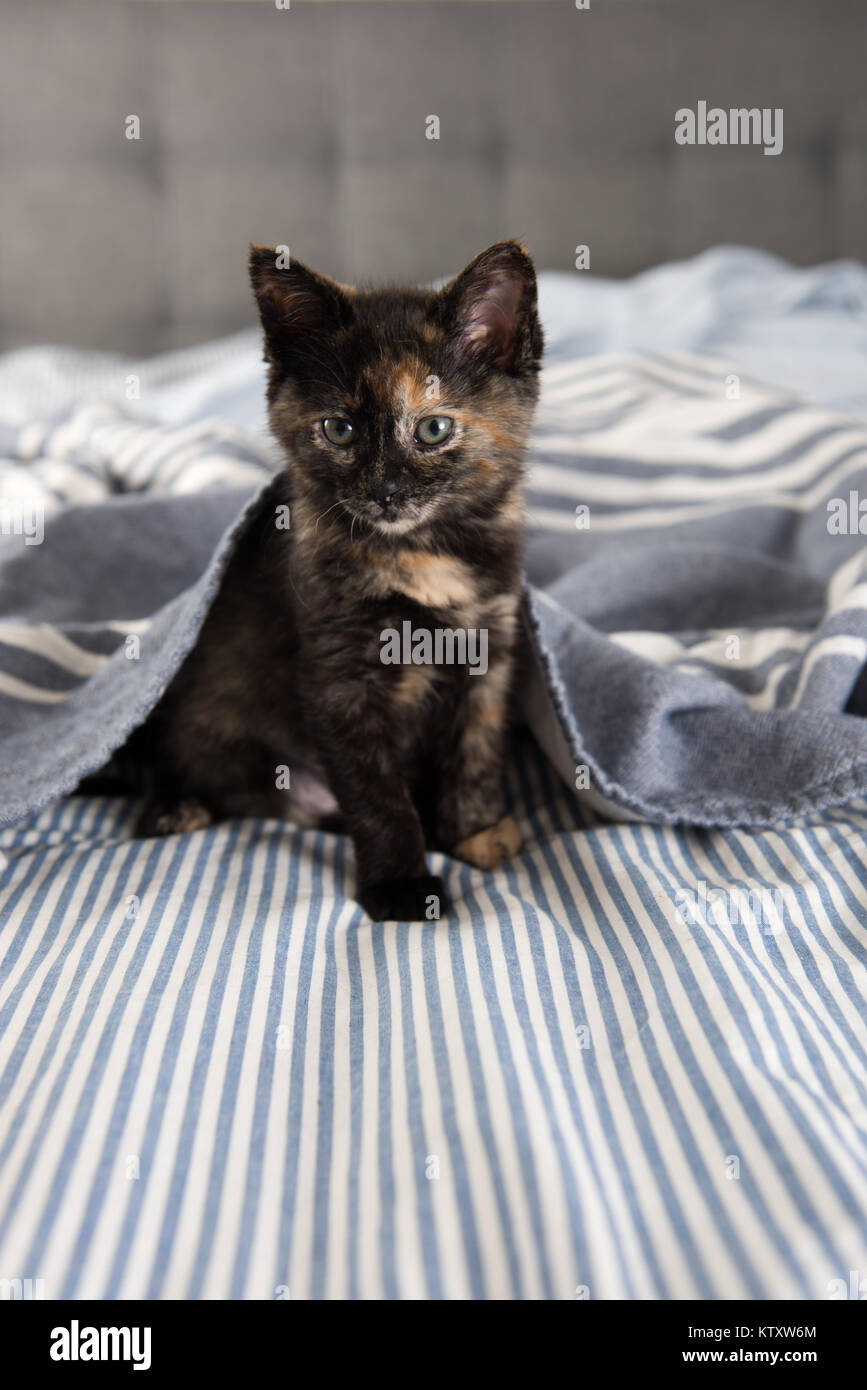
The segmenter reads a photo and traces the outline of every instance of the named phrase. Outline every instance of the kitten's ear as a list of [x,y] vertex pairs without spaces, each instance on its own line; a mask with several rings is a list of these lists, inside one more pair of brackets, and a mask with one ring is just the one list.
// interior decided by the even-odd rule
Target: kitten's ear
[[269,354],[276,357],[303,350],[305,341],[334,332],[351,317],[351,308],[348,296],[337,283],[310,270],[299,262],[292,260],[288,265],[284,263],[289,258],[272,248],[254,245],[250,247],[249,270],[251,283],[258,306]]
[[484,360],[505,371],[512,371],[539,361],[542,351],[542,336],[537,317],[536,279],[532,259],[516,241],[506,241],[492,246],[478,255],[442,292],[446,328],[454,337],[460,350],[470,356]]

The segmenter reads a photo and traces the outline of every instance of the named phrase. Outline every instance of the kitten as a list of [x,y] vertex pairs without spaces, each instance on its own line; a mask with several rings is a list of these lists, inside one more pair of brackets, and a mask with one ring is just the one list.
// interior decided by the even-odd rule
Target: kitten
[[[150,771],[151,791],[139,832],[164,835],[228,816],[267,815],[331,825],[339,812],[355,846],[360,902],[373,919],[422,920],[438,916],[445,903],[442,881],[426,870],[424,820],[433,844],[480,868],[496,867],[519,849],[519,834],[504,812],[501,785],[522,563],[522,461],[538,388],[542,342],[532,261],[516,242],[488,248],[442,290],[352,290],[295,263],[283,269],[273,249],[252,247],[249,271],[264,330],[270,424],[287,460],[237,547],[195,648],[134,742]],[[459,664],[388,664],[383,658],[386,633],[486,633],[488,669]],[[288,768],[289,791],[277,786],[279,768]]]

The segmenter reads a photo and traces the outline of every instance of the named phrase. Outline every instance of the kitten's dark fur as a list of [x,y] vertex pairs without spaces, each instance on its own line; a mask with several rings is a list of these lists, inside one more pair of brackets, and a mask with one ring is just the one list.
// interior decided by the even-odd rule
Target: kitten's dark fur
[[[355,846],[360,902],[374,919],[424,920],[444,905],[442,881],[428,874],[420,806],[424,805],[432,843],[480,867],[494,867],[518,849],[520,839],[501,802],[502,763],[516,630],[522,542],[521,465],[537,392],[542,343],[532,262],[520,246],[510,241],[488,248],[440,292],[409,289],[354,291],[296,264],[280,269],[273,249],[252,248],[250,274],[264,329],[270,423],[287,459],[269,504],[242,537],[193,652],[134,741],[151,774],[151,793],[141,821],[142,834],[166,834],[228,816],[263,815],[319,820],[338,808]],[[380,634],[406,620],[416,629],[488,629],[488,673],[470,676],[466,665],[384,665]],[[453,434],[441,444],[416,441],[418,421],[432,415],[453,419]],[[322,422],[336,417],[352,423],[351,444],[330,442]],[[289,767],[291,791],[276,787],[279,767]],[[290,530],[276,525],[279,506],[290,507]]]

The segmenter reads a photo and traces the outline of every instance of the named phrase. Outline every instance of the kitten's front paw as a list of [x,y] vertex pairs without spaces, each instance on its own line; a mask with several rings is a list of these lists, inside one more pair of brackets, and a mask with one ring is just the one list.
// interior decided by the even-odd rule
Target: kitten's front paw
[[451,851],[454,856],[478,868],[486,870],[497,868],[513,856],[521,848],[522,840],[519,830],[511,817],[505,817],[497,823],[459,842]]
[[384,880],[362,887],[359,896],[360,904],[374,921],[423,921],[438,920],[445,910],[446,902],[443,880],[437,876],[426,875],[401,877]]
[[190,832],[210,826],[214,822],[211,813],[197,801],[188,799],[171,806],[158,803],[152,803],[146,806],[140,815],[134,833],[136,838],[150,838]]

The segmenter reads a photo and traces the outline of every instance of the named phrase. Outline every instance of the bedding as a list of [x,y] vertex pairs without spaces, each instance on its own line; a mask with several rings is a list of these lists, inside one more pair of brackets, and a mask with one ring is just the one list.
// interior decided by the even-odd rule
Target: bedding
[[[543,275],[540,296],[550,346],[528,480],[526,717],[534,738],[516,738],[507,774],[526,849],[502,870],[486,875],[435,855],[455,908],[446,922],[420,926],[369,923],[352,900],[352,865],[342,838],[268,822],[237,822],[152,843],[132,840],[127,802],[70,794],[148,712],[190,646],[249,509],[268,505],[274,450],[263,429],[258,345],[250,334],[146,363],[34,348],[0,361],[0,729],[0,943],[0,1268],[41,1281],[46,1297],[829,1297],[866,1256],[864,820],[867,621],[858,499],[865,490],[867,396],[855,390],[867,319],[864,269],[844,264],[803,273],[758,254],[722,250],[617,286]],[[749,343],[766,346],[767,375],[753,374]]]

